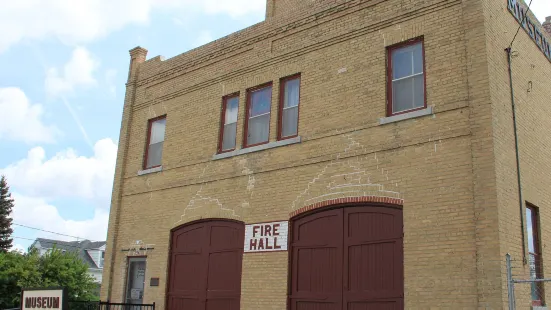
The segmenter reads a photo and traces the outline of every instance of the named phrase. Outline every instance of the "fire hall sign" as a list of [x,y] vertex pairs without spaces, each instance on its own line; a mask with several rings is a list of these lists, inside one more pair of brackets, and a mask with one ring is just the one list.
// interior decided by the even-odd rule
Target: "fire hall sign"
[[262,223],[246,225],[245,232],[245,237],[244,252],[262,252],[287,251],[288,223],[288,221],[281,221],[279,222]]
[[66,309],[66,291],[63,289],[24,289],[22,292],[21,303],[21,310],[40,309],[57,309],[62,310]]

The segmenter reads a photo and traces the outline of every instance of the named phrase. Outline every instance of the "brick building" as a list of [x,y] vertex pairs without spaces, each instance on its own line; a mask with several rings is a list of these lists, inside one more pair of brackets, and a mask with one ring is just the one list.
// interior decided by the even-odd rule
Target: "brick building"
[[[446,309],[507,308],[507,286],[504,269],[506,252],[520,263],[517,272],[529,273],[529,265],[521,262],[536,257],[544,268],[551,253],[545,248],[551,235],[551,123],[551,86],[551,38],[531,13],[524,18],[524,4],[511,0],[267,0],[266,21],[165,61],[161,56],[146,60],[147,51],[139,46],[132,50],[117,158],[101,298],[113,301],[156,303],[159,309]],[[520,295],[516,306],[526,310],[532,305],[545,304],[545,293]],[[513,38],[511,64],[518,140],[516,144],[507,51]]]

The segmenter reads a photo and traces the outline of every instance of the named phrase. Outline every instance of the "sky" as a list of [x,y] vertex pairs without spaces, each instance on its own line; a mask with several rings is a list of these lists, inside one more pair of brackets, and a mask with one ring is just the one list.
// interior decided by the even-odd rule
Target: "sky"
[[[0,28],[5,30],[0,37],[0,132],[0,174],[5,175],[16,203],[13,211],[14,247],[25,251],[36,237],[72,241],[86,239],[98,241],[106,239],[108,218],[127,74],[130,57],[128,51],[139,45],[149,50],[148,58],[162,55],[169,58],[264,20],[265,0],[19,0],[2,1],[0,12]],[[67,237],[29,228],[24,226],[50,231],[79,238]]]
[[[85,239],[101,241],[106,239],[110,202],[129,59],[128,51],[139,45],[149,50],[148,58],[162,55],[169,58],[264,20],[266,0],[7,0],[2,2],[0,13],[0,29],[4,29],[0,38],[0,144],[0,175],[6,175],[15,203],[13,212],[15,249],[25,250],[38,237],[72,241]],[[551,15],[551,0],[533,0],[532,9],[540,21]]]

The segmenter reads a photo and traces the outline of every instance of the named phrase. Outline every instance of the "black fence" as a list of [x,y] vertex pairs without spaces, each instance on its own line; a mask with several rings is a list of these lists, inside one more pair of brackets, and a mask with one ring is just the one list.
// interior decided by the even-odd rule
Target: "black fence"
[[137,304],[119,303],[115,303],[99,301],[69,301],[69,310],[155,310],[155,303],[151,304]]
[[94,310],[99,309],[99,301],[69,301],[68,305],[69,310]]

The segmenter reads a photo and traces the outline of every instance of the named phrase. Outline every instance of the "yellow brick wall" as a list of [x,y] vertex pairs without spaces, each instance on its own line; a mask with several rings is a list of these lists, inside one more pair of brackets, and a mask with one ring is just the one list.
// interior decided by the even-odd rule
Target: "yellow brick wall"
[[[544,273],[548,269],[551,250],[547,246],[551,236],[551,194],[549,190],[551,177],[551,124],[548,119],[551,114],[550,98],[551,64],[524,30],[521,28],[512,46],[514,53],[512,61],[513,85],[515,96],[523,195],[524,200],[539,207],[540,214],[544,268]],[[513,15],[507,10],[507,1],[487,1],[485,7],[487,26],[487,37],[489,70],[491,83],[493,136],[494,140],[499,212],[500,258],[509,252],[514,260],[516,278],[528,278],[528,266],[523,264],[522,244],[514,137],[507,58],[504,49],[509,46],[519,26]],[[528,309],[530,305],[529,284],[517,284],[516,297],[518,309]],[[547,300],[551,300],[550,288],[547,284]],[[508,301],[504,293],[504,304]],[[502,288],[506,290],[505,281]]]
[[[405,305],[407,309],[471,309],[478,308],[499,309],[507,299],[503,265],[505,252],[514,250],[515,241],[502,241],[519,233],[514,174],[514,155],[511,151],[508,90],[502,66],[506,54],[500,48],[496,14],[505,25],[516,22],[505,9],[478,0],[448,1],[381,0],[359,1],[331,0],[298,5],[292,14],[278,16],[207,45],[165,61],[155,57],[133,68],[127,90],[112,203],[102,298],[120,302],[124,293],[126,260],[129,255],[147,254],[145,302],[154,302],[164,310],[170,229],[200,218],[232,218],[248,223],[289,219],[289,213],[307,204],[308,199],[331,193],[329,184],[352,182],[336,176],[354,173],[354,185],[367,192],[404,198]],[[240,91],[237,149],[241,148],[244,122],[246,89],[273,80],[270,142],[276,141],[279,78],[301,72],[300,143],[220,160],[212,160],[217,148],[222,96]],[[427,82],[427,104],[433,107],[434,115],[382,125],[378,121],[386,112],[386,47],[421,35],[424,39]],[[241,309],[286,309],[288,266],[287,253],[244,254],[243,265]],[[137,177],[142,166],[148,119],[164,114],[168,115],[161,172]],[[541,207],[546,199],[544,190],[526,193],[526,199]],[[546,175],[526,160],[524,165],[534,168],[532,185],[545,184]],[[152,249],[136,252],[122,251],[132,247],[139,240]],[[524,115],[524,135],[537,128]],[[148,287],[150,277],[160,277],[160,287]],[[275,0],[276,10],[293,3]],[[537,143],[523,146],[528,153]],[[534,80],[543,78],[542,72]]]

